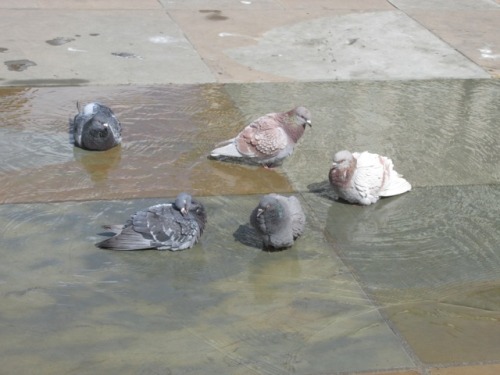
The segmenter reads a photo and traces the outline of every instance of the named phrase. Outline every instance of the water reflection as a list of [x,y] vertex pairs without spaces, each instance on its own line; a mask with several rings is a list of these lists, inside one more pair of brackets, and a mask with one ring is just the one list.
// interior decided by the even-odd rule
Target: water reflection
[[[118,88],[108,87],[76,87],[42,88],[27,90],[0,90],[0,103],[4,107],[0,153],[4,162],[0,167],[1,178],[0,201],[10,202],[129,198],[174,195],[183,190],[213,194],[228,192],[246,193],[279,191],[288,193],[291,188],[285,176],[278,171],[269,172],[263,180],[259,169],[242,166],[222,166],[207,159],[208,152],[220,139],[227,138],[227,132],[241,128],[241,115],[221,85],[184,85],[182,86]],[[122,121],[123,129],[123,143],[120,150],[92,155],[74,149],[73,144],[67,140],[67,125],[75,113],[75,104],[77,100],[81,102],[99,101],[111,106]]]
[[[349,275],[339,271],[343,267],[332,253],[319,251],[326,246],[319,231],[313,228],[289,251],[277,253],[266,253],[233,240],[231,229],[248,220],[248,211],[255,205],[255,197],[198,197],[206,205],[210,219],[206,232],[199,244],[183,252],[112,252],[94,248],[100,224],[117,221],[136,209],[159,202],[154,200],[4,205],[0,206],[0,226],[3,230],[0,294],[10,302],[1,308],[2,322],[5,326],[0,344],[9,342],[9,369],[21,359],[30,366],[41,363],[40,372],[67,372],[71,368],[89,363],[114,373],[120,370],[120,361],[135,356],[174,368],[177,373],[203,373],[208,367],[212,373],[228,374],[246,362],[255,370],[286,374],[292,367],[301,372],[308,368],[324,371],[337,363],[336,357],[326,353],[317,353],[314,365],[309,360],[311,343],[336,347],[335,341],[366,325],[381,324],[380,317],[372,314],[368,303]],[[398,347],[390,329],[386,328],[377,334],[398,364],[408,363],[404,353]],[[359,319],[349,329],[335,322],[356,311]],[[102,364],[99,359],[102,353],[112,353],[116,360]],[[29,342],[23,339],[27,330],[30,334]],[[353,341],[349,346],[354,351],[358,345]],[[144,352],[137,353],[137,347],[144,347]],[[47,358],[53,358],[49,367]],[[14,245],[17,251],[9,251]],[[162,349],[151,352],[154,347]]]
[[121,144],[109,150],[100,152],[95,152],[84,150],[75,146],[73,150],[75,160],[82,165],[85,170],[94,184],[102,183],[108,179],[109,173],[118,168],[121,160],[121,152],[122,154]]

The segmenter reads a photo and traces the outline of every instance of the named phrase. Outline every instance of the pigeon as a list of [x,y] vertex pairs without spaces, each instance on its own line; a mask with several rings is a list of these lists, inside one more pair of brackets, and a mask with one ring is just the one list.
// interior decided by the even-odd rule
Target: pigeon
[[206,212],[204,206],[195,200],[188,193],[180,193],[172,203],[154,205],[144,210],[139,211],[132,215],[125,225],[108,225],[103,227],[116,235],[95,245],[100,248],[115,250],[141,250],[152,249],[176,251],[191,248],[200,238],[204,230],[206,222]]
[[260,117],[248,125],[234,138],[225,141],[218,144],[216,149],[212,150],[209,157],[216,160],[242,161],[251,164],[259,164],[269,168],[279,165],[288,156],[292,154],[295,145],[304,133],[306,125],[311,126],[311,115],[309,110],[304,107],[299,106],[287,112],[277,113],[270,113]]
[[121,143],[121,125],[117,118],[114,114],[111,109],[99,103],[94,102],[86,105],[81,110],[78,102],[77,107],[79,112],[74,118],[72,125],[72,131],[75,145],[88,150],[101,151],[107,150]]
[[302,235],[305,224],[305,216],[299,201],[295,196],[286,197],[276,194],[269,194],[262,197],[258,205],[252,212],[250,216],[250,223],[262,238],[265,250],[279,250],[291,247],[296,239]]
[[329,172],[329,180],[334,192],[336,199],[341,198],[351,203],[363,205],[369,205],[378,201],[380,197],[387,197],[401,194],[411,190],[411,184],[394,170],[392,161],[390,158],[373,153],[365,152],[360,153],[344,150],[338,152],[334,155],[332,167]]

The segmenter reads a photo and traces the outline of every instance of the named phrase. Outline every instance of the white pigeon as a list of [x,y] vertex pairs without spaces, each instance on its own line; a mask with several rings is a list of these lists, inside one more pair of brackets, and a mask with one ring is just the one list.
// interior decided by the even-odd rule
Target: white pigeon
[[306,125],[311,126],[311,114],[307,108],[299,106],[287,112],[275,113],[270,113],[258,118],[248,125],[235,137],[220,143],[217,146],[210,154],[210,158],[218,160],[242,161],[251,164],[260,164],[266,167],[273,167],[280,164],[285,158],[292,154],[295,145],[304,133]]
[[116,235],[95,245],[100,248],[115,250],[139,250],[152,249],[176,251],[191,248],[199,239],[203,233],[206,222],[206,211],[202,204],[192,199],[191,195],[184,193],[180,193],[173,203],[159,204],[137,212],[123,225],[108,225],[103,227]]
[[329,172],[329,180],[334,192],[336,199],[341,198],[351,203],[356,203],[362,205],[369,205],[378,201],[380,197],[386,197],[401,194],[411,190],[411,184],[394,170],[393,163],[390,158],[373,153],[365,152],[360,153],[344,150],[338,152],[334,155],[332,167]]
[[262,197],[258,205],[252,212],[250,216],[250,223],[260,235],[264,244],[264,249],[269,250],[278,250],[287,248],[292,246],[295,240],[302,235],[305,224],[305,215],[298,199],[294,196],[286,197],[276,194],[269,194]]
[[94,102],[88,104],[81,110],[77,102],[77,108],[79,112],[74,118],[72,126],[72,131],[75,145],[88,150],[101,151],[107,150],[121,143],[121,125],[117,118],[114,114],[111,109],[99,103]]

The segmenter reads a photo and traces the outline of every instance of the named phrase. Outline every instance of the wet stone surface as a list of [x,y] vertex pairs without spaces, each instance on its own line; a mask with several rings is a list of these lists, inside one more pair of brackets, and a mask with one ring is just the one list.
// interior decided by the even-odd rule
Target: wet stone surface
[[74,38],[58,37],[50,40],[47,40],[46,43],[51,45],[54,46],[59,46],[76,40]]
[[[36,366],[40,373],[120,373],[315,374],[416,369],[422,364],[432,366],[478,361],[500,361],[498,338],[500,269],[499,204],[499,82],[489,80],[444,80],[436,81],[154,86],[126,87],[67,87],[0,90],[0,159],[0,222],[1,234],[0,295],[6,302],[0,306],[1,352],[6,354],[2,365],[7,373],[25,373]],[[208,225],[199,244],[184,252],[109,252],[93,247],[102,237],[101,224],[121,224],[135,211],[169,199],[186,189],[207,205]],[[300,104],[311,109],[313,126],[305,132],[293,155],[280,167],[273,170],[207,160],[207,155],[216,143],[234,136],[240,129],[261,114],[289,109]],[[333,153],[342,149],[367,150],[392,157],[397,169],[414,185],[412,192],[364,207],[332,201],[327,179]],[[261,195],[268,192],[294,193],[301,201],[307,217],[306,231],[290,250],[266,253],[247,220]],[[76,102],[99,101],[111,107],[123,124],[123,145],[105,152],[90,152],[73,147],[68,136],[69,120],[76,114]]]
[[[237,234],[239,227],[247,225],[249,213],[258,201],[258,196],[233,196],[229,197],[198,197],[208,209],[209,222],[201,241],[192,249],[180,252],[115,252],[100,250],[92,245],[100,239],[100,224],[120,222],[135,210],[159,202],[154,200],[5,205],[0,206],[4,249],[17,249],[5,253],[1,268],[0,294],[9,302],[2,309],[3,333],[0,348],[10,359],[3,364],[5,370],[38,367],[41,373],[66,372],[77,367],[87,374],[99,369],[114,373],[133,373],[145,363],[157,363],[160,369],[170,368],[176,373],[211,373],[232,374],[235,368],[242,366],[259,373],[323,373],[334,367],[342,370],[384,368],[388,360],[395,367],[407,367],[413,365],[393,333],[367,299],[325,240],[313,216],[309,220],[306,233],[291,250],[273,253],[264,252],[250,231],[244,240]],[[124,359],[133,367],[123,368]],[[361,362],[358,353],[364,353]]]
[[[261,168],[211,161],[206,157],[215,144],[236,134],[246,123],[221,85],[169,86],[158,88],[144,87],[124,88],[110,88],[6,89],[0,91],[0,103],[9,110],[1,113],[2,121],[0,144],[3,163],[0,167],[1,183],[0,202],[12,202],[129,198],[174,195],[183,190],[212,194],[289,192],[292,188],[281,170],[265,170]],[[77,112],[76,101],[84,103],[97,100],[111,107],[123,124],[123,143],[121,147],[101,153],[82,150],[73,146],[68,133],[69,123]]]
[[25,70],[29,68],[30,67],[38,65],[34,62],[30,60],[24,59],[20,59],[22,60],[13,60],[5,61],[4,63],[7,67],[8,70],[13,71],[20,72]]

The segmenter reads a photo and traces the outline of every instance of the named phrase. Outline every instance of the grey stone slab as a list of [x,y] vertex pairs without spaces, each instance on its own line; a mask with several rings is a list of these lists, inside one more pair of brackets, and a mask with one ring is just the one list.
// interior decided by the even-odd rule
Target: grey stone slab
[[389,2],[399,9],[405,11],[419,9],[447,10],[451,11],[460,10],[478,10],[499,9],[500,5],[492,0],[441,0],[437,1],[431,0],[424,0],[416,2],[411,0],[389,0]]
[[398,11],[353,13],[331,17],[320,18],[269,29],[258,39],[257,44],[228,49],[224,52],[236,61],[253,69],[297,80],[354,80],[458,78],[486,78],[490,75],[403,13]]
[[500,134],[496,119],[500,116],[497,104],[499,97],[499,83],[494,80],[435,80],[431,81],[411,81],[312,83],[284,83],[225,86],[245,117],[251,118],[258,114],[284,110],[297,105],[303,105],[309,108],[312,114],[312,128],[307,130],[299,142],[292,156],[284,162],[283,168],[295,189],[301,191],[313,190],[326,181],[333,154],[338,150],[368,151],[391,157],[398,172],[404,175],[415,187],[424,186],[482,184],[494,184],[500,181],[500,158],[497,145]]
[[[329,205],[327,217],[317,219],[325,223],[325,229],[342,258],[359,278],[366,289],[378,293],[405,290],[408,298],[430,298],[443,292],[446,297],[446,287],[485,282],[499,281],[498,271],[500,267],[499,230],[500,220],[497,214],[499,209],[500,187],[496,185],[464,186],[419,188],[397,197],[385,198],[374,205],[366,207],[331,201],[326,194],[320,194],[310,205]],[[398,294],[398,301],[402,302],[404,297]]]
[[116,9],[120,10],[129,9],[134,9],[138,10],[145,9],[162,9],[160,4],[155,0],[143,0],[139,1],[133,0],[80,0],[76,1],[58,0],[46,0],[42,1],[36,0],[3,0],[0,4],[0,8],[11,9],[63,9],[67,10],[84,9],[92,10],[101,9]]
[[425,363],[442,364],[499,360],[500,345],[497,339],[499,332],[500,247],[499,218],[500,185],[495,185],[418,188],[401,196],[383,199],[373,206],[364,207],[332,201],[326,192],[304,196],[308,206],[313,207],[316,222],[321,223],[335,253],[339,255],[397,332],[402,335],[415,355]]
[[[235,9],[244,11],[249,10],[256,10],[283,9],[283,7],[279,0],[257,0],[259,1],[251,0],[213,0],[209,1],[203,0],[158,0],[167,10],[176,9],[205,10],[210,10],[215,11],[215,15],[222,10],[228,10]],[[217,20],[216,15],[213,20]]]
[[447,9],[443,10],[437,9],[413,9],[406,11],[410,16],[433,33],[465,56],[484,69],[493,77],[498,78],[500,75],[500,50],[497,43],[500,39],[500,28],[496,25],[500,24],[500,5],[495,9],[477,9],[453,10]]
[[[0,37],[0,47],[7,49],[1,54],[3,67],[0,74],[0,84],[6,86],[20,85],[29,86],[35,85],[122,84],[200,83],[215,81],[212,75],[182,32],[165,12],[150,10],[107,10],[95,11],[75,10],[70,12],[62,10],[4,10],[0,16],[0,21],[5,31]],[[23,70],[16,61],[26,60],[31,63]]]
[[4,371],[24,373],[36,367],[39,374],[70,372],[88,373],[133,374],[151,371],[198,374],[272,373],[323,374],[334,368],[340,371],[363,371],[388,368],[406,368],[414,366],[398,339],[328,244],[314,215],[310,215],[305,234],[289,250],[272,253],[263,252],[254,232],[248,227],[248,214],[258,201],[258,196],[233,196],[229,197],[197,197],[206,205],[209,217],[207,228],[199,244],[189,250],[178,252],[115,252],[100,250],[92,245],[100,239],[100,224],[121,222],[136,210],[159,202],[155,200],[80,202],[0,206],[1,239],[0,294],[5,300],[0,309],[2,366]]

